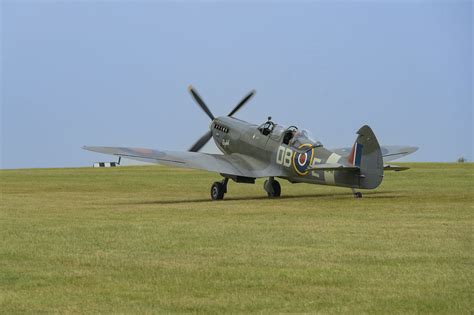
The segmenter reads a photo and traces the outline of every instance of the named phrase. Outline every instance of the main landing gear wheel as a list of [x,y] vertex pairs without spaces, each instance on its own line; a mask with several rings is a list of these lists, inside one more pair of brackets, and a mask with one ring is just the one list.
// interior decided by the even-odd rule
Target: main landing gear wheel
[[221,200],[223,199],[225,194],[227,191],[227,184],[228,180],[226,177],[223,181],[219,182],[214,182],[212,186],[211,185],[211,190],[210,192],[212,201],[213,200]]
[[264,188],[270,198],[280,197],[281,193],[281,187],[278,181],[277,181],[272,178],[269,178],[271,179],[265,181],[264,184]]

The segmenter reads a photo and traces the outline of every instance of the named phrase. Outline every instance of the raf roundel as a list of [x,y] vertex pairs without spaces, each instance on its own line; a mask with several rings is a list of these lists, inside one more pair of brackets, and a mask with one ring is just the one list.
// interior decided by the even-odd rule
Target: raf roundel
[[[314,155],[314,148],[311,148],[311,149],[304,153],[302,153],[294,152],[292,162],[294,168],[297,174],[303,176],[308,174],[307,168],[312,164]],[[310,144],[303,144],[298,148],[311,147],[313,146]]]

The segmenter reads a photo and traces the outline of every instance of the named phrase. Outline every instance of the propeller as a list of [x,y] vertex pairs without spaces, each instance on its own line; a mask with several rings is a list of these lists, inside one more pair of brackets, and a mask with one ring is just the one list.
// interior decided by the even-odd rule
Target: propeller
[[192,145],[188,151],[193,152],[198,152],[212,137],[212,133],[210,129],[206,134],[205,134]]
[[215,118],[214,116],[202,99],[192,86],[191,84],[188,88],[191,94],[195,100],[203,110],[210,118],[212,120],[216,119]]
[[[188,89],[194,99],[205,113],[206,113],[212,121],[216,118],[209,109],[205,103],[194,88],[190,85]],[[213,132],[209,131],[200,138],[192,145],[188,151],[193,152],[198,152],[212,137],[212,133]],[[250,100],[257,91],[253,90],[247,94],[233,109],[227,116],[231,117],[238,111]]]
[[254,96],[256,92],[257,91],[253,90],[247,94],[234,108],[228,115],[230,117],[232,117],[247,101]]

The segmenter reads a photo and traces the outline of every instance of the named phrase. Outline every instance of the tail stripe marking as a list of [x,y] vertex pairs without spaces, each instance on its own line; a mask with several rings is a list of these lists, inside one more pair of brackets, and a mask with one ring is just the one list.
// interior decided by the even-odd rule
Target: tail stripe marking
[[348,159],[349,163],[353,165],[354,166],[360,167],[363,145],[357,142],[355,142]]
[[356,143],[355,156],[354,162],[354,166],[360,167],[361,161],[362,152],[363,146],[362,144]]

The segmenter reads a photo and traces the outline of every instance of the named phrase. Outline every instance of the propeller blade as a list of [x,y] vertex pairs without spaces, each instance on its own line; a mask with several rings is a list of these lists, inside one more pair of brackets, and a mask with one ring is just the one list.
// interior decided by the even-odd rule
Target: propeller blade
[[193,152],[198,152],[212,137],[212,131],[209,131],[201,137],[188,151]]
[[190,92],[195,100],[200,106],[203,110],[211,119],[212,120],[216,119],[215,118],[211,111],[209,109],[204,102],[197,92],[196,92],[192,86],[191,84],[188,88]]
[[234,108],[228,115],[229,117],[232,116],[246,103],[256,92],[257,91],[253,90],[243,98]]

